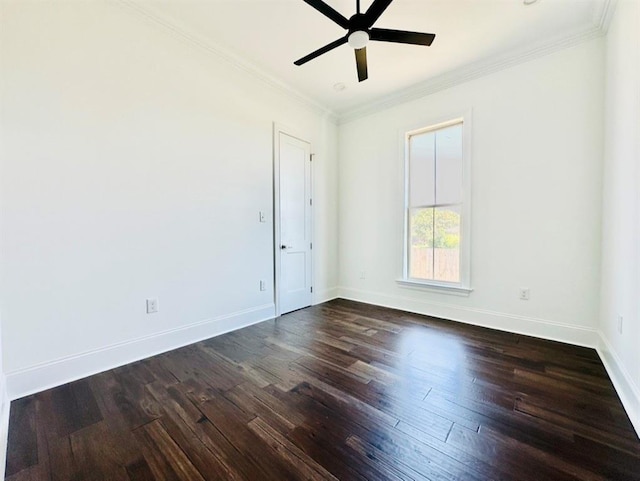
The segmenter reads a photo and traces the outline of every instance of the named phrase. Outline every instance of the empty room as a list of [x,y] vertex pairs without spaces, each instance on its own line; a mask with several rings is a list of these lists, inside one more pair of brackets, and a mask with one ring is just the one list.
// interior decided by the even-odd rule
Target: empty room
[[268,480],[387,480],[640,481],[640,0],[0,0],[0,478],[7,481]]

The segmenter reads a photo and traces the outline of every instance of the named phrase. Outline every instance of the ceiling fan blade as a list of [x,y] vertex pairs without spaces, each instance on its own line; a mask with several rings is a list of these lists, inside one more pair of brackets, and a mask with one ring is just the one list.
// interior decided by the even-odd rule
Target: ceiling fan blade
[[421,45],[430,46],[435,38],[435,34],[405,31],[385,29],[373,28],[370,31],[370,39],[377,41],[392,42],[408,44]]
[[365,81],[368,77],[367,59],[366,52],[366,47],[360,49],[356,49],[355,52],[357,68],[359,82]]
[[330,43],[311,53],[306,56],[299,59],[294,62],[295,65],[299,66],[323,54],[328,52],[333,49],[344,44],[349,40],[346,36],[335,41]]
[[340,26],[345,29],[349,29],[349,23],[348,19],[331,7],[321,0],[302,0],[333,21]]
[[369,8],[365,14],[367,22],[367,26],[371,27],[388,7],[392,2],[394,0],[374,0],[374,1]]

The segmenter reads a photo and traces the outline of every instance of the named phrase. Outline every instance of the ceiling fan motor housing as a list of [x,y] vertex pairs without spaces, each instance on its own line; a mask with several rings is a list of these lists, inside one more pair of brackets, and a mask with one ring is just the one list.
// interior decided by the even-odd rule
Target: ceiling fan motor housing
[[368,29],[372,26],[368,24],[366,14],[358,13],[354,15],[349,19],[349,34],[353,33],[357,31],[364,31],[368,33]]

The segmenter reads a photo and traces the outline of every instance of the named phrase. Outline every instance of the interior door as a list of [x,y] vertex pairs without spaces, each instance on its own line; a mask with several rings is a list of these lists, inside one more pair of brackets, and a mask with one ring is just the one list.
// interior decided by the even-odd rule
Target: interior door
[[308,306],[312,304],[311,217],[312,202],[311,195],[311,156],[309,143],[278,131],[279,177],[279,237],[276,247],[279,251],[279,277],[277,287],[280,315]]

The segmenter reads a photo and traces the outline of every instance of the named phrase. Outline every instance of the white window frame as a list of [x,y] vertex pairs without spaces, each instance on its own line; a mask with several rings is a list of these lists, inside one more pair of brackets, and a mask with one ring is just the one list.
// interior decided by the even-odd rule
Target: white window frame
[[[472,112],[469,110],[461,114],[444,116],[437,119],[433,119],[422,122],[420,127],[407,128],[401,134],[401,157],[404,161],[403,180],[403,222],[402,277],[396,281],[401,287],[405,287],[457,295],[467,296],[472,292],[471,283],[471,150]],[[461,122],[463,126],[463,153],[462,166],[463,170],[462,193],[462,220],[460,228],[460,282],[450,282],[409,278],[409,254],[410,250],[409,241],[409,141],[411,136],[444,128]]]

